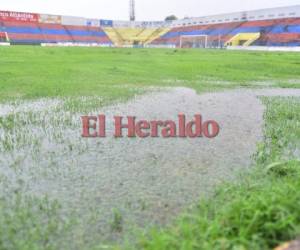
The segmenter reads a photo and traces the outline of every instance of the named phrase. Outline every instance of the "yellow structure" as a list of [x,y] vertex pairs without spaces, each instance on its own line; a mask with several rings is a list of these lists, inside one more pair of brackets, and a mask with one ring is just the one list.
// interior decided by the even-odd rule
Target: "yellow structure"
[[114,45],[118,47],[121,46],[122,46],[123,42],[124,42],[122,37],[120,35],[116,30],[117,29],[110,27],[106,27],[108,28],[103,28],[103,29],[107,35],[114,44]]
[[152,42],[158,38],[162,36],[170,31],[170,28],[157,28],[147,39],[146,44],[148,44]]
[[170,30],[169,28],[122,28],[106,27],[108,28],[104,28],[104,30],[108,36],[117,47],[136,45],[145,45],[150,43]]
[[234,36],[224,44],[227,46],[248,46],[252,44],[254,42],[260,37],[260,33],[239,33]]

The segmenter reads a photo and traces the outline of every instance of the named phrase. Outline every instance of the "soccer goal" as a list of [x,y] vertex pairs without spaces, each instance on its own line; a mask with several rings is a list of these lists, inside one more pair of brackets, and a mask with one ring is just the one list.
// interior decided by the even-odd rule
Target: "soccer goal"
[[7,32],[0,32],[0,44],[1,42],[4,43],[9,42],[9,40]]
[[206,35],[186,35],[180,37],[180,48],[207,48],[208,46],[208,36]]

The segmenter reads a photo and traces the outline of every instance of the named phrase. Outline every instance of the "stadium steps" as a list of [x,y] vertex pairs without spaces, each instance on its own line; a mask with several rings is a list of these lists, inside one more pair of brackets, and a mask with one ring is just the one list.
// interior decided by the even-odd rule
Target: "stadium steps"
[[3,22],[0,21],[0,30],[1,32],[5,32],[5,27],[3,23]]
[[116,46],[120,46],[133,45],[137,43],[141,45],[148,44],[150,43],[161,36],[166,33],[171,29],[167,28],[119,28],[105,27],[104,30],[108,36],[113,42]]
[[71,40],[71,42],[76,42],[76,41],[71,33],[68,28],[67,25],[62,25],[62,26],[67,33]]
[[234,37],[235,30],[236,30],[243,26],[242,25],[246,23],[247,22],[238,22],[230,24],[228,28],[229,28],[228,32],[225,34],[221,36],[221,40],[220,42],[222,47],[224,47],[225,44],[226,46],[226,42]]
[[155,29],[153,33],[148,37],[147,38],[145,42],[145,44],[149,44],[153,42],[155,40],[159,38],[165,34],[170,31],[170,28],[159,28]]
[[130,44],[132,44],[136,42],[140,44],[141,45],[149,44],[150,43],[157,38],[166,33],[169,29],[161,28],[147,28],[139,29],[141,28],[137,28],[133,29],[127,30],[128,34],[132,37],[127,36],[129,37],[125,38]]
[[249,46],[255,42],[255,41],[259,39],[260,35],[260,33],[255,33],[257,34],[254,33],[252,37],[252,39],[251,37],[248,41],[243,44],[243,46]]
[[[237,23],[233,24],[233,25],[227,34],[227,36],[230,36],[230,34],[234,33],[235,30],[239,28],[245,23],[247,22],[241,22]],[[233,36],[232,34],[231,36]]]
[[225,43],[228,46],[248,46],[252,44],[254,42],[259,39],[261,34],[259,33],[239,33],[234,36],[229,40]]
[[120,47],[118,46],[123,46],[124,42],[122,36],[118,33],[116,29],[112,27],[107,27],[103,28],[104,31],[112,42],[113,42],[115,46]]
[[41,34],[43,38],[43,41],[47,43],[52,41],[49,41],[46,35],[44,34],[43,29],[39,24],[37,26],[40,31]]
[[118,28],[117,31],[123,39],[124,43],[124,45],[132,45],[137,42],[138,43],[142,42],[141,41],[139,36],[137,35],[141,34],[141,33],[143,29],[141,28]]
[[137,42],[139,43],[143,42],[143,33],[144,33],[146,29],[140,28],[104,28],[105,31],[109,37],[114,43],[117,46],[121,46],[132,45]]
[[152,35],[157,29],[155,28],[149,28],[147,29],[143,29],[143,31],[137,35],[135,39],[137,39],[135,40],[140,42],[138,43],[145,44],[146,44],[149,39]]
[[[262,27],[261,31],[261,35],[259,39],[255,41],[252,45],[257,46],[278,46],[279,44],[282,46],[289,46],[291,42],[292,43],[296,41],[298,40],[293,37],[294,36],[284,32],[284,31],[287,31],[290,25],[292,25],[298,21],[300,19],[296,18],[298,19],[289,19],[285,20],[285,24],[283,28],[279,30],[285,33],[282,33],[276,34],[276,29],[277,30],[278,30],[278,26],[282,25],[282,20],[272,20],[272,25],[270,25],[266,27]],[[275,32],[276,36],[274,33]],[[299,44],[299,39],[298,42]]]
[[117,36],[119,40],[120,42],[121,40],[121,46],[128,44],[128,39],[126,39],[126,32],[122,32],[123,29],[121,28],[117,29],[119,28],[113,28],[113,29]]
[[144,32],[145,31],[148,29],[144,28],[137,34],[137,37],[142,36],[142,35]]

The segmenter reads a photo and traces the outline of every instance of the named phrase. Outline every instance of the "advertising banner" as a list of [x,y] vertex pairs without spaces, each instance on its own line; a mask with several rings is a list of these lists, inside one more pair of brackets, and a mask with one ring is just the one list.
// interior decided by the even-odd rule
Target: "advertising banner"
[[39,22],[42,23],[57,24],[61,24],[62,20],[61,16],[56,15],[52,15],[43,14],[39,15]]
[[17,12],[4,11],[0,11],[0,21],[15,21],[30,22],[34,22],[34,23],[38,22],[39,18],[38,14],[29,13]]
[[100,21],[97,19],[88,19],[86,23],[87,26],[95,27],[99,27],[100,25]]
[[112,27],[113,25],[113,21],[111,20],[100,20],[100,24],[101,26]]
[[86,26],[86,20],[85,18],[69,16],[62,16],[62,24],[65,25],[83,26]]

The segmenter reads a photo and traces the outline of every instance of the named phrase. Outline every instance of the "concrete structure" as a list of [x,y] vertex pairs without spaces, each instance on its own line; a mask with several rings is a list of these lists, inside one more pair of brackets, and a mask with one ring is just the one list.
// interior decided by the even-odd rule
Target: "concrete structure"
[[[251,46],[286,46],[293,47],[300,46],[300,5],[295,6],[225,14],[202,17],[189,18],[173,21],[126,21],[95,19],[89,19],[82,17],[64,16],[44,14],[24,13],[9,11],[0,11],[0,33],[8,35],[6,40],[2,34],[1,42],[10,42],[13,44],[23,44],[76,43],[80,44],[84,43],[99,44],[105,46],[131,46],[136,45],[140,46],[163,47],[184,47],[188,48],[207,47],[223,47],[228,45]],[[206,40],[205,43],[201,42],[204,36]]]

